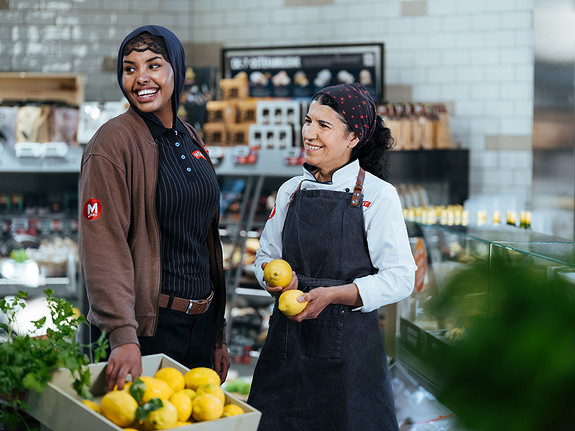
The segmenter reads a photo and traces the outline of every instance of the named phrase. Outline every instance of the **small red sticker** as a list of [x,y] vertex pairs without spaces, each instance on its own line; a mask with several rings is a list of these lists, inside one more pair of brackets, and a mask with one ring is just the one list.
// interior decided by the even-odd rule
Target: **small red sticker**
[[83,208],[83,214],[86,219],[90,221],[97,219],[101,215],[102,211],[102,205],[100,201],[94,198],[87,200]]
[[201,151],[197,150],[193,152],[192,155],[197,159],[201,158],[206,159],[204,155],[203,155]]
[[369,201],[363,201],[363,206],[367,208],[371,205],[371,202]]

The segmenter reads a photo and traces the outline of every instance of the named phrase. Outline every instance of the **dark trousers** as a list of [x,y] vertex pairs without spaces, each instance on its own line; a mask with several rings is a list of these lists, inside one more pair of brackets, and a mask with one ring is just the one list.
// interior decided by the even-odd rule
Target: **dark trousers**
[[[138,337],[142,356],[162,353],[186,367],[191,368],[202,366],[212,368],[214,351],[216,318],[215,307],[210,307],[205,313],[197,315],[189,315],[181,312],[163,309],[159,309],[159,316],[156,334],[150,337]],[[91,341],[96,341],[102,332],[95,325],[91,325]]]

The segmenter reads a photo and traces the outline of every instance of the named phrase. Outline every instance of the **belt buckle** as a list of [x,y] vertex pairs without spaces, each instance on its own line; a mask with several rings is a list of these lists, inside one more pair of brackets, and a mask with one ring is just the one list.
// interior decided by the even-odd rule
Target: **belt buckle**
[[195,303],[206,306],[205,305],[210,303],[213,298],[214,294],[213,290],[206,299],[200,300],[189,300],[189,303],[187,309],[185,313],[188,314],[193,314],[191,313],[194,303]]
[[188,314],[193,314],[191,313],[193,305],[195,301],[191,300],[190,299],[188,307],[185,313]]

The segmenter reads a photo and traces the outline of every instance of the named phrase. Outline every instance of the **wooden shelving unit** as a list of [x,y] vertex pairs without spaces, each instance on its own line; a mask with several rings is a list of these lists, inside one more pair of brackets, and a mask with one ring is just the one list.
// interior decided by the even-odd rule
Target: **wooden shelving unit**
[[36,102],[43,103],[58,102],[73,106],[80,106],[84,101],[85,96],[84,83],[84,76],[77,74],[54,74],[27,72],[4,72],[0,74],[0,103],[23,103]]

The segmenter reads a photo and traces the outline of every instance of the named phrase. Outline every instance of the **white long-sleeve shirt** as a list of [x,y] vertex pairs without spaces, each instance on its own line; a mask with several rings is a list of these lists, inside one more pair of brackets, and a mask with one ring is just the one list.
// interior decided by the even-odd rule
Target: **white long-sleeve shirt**
[[[358,310],[369,312],[385,305],[395,303],[409,296],[413,290],[416,266],[411,250],[397,190],[390,184],[366,172],[363,188],[363,211],[368,248],[372,263],[378,273],[358,278],[352,281],[357,285],[363,304]],[[275,205],[263,230],[260,240],[260,247],[257,252],[254,265],[255,275],[260,285],[265,288],[261,264],[282,257],[282,233],[291,195],[303,179],[301,190],[314,190],[353,191],[359,170],[359,163],[357,160],[336,171],[332,176],[332,182],[319,183],[308,170],[303,167],[303,175],[291,178],[279,188]]]

